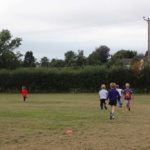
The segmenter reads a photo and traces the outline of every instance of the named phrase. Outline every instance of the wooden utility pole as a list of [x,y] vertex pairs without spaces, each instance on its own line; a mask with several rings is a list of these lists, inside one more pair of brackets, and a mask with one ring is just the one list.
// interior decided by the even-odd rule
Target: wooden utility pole
[[148,62],[150,62],[150,18],[148,17],[149,18],[144,17],[143,18],[148,24]]

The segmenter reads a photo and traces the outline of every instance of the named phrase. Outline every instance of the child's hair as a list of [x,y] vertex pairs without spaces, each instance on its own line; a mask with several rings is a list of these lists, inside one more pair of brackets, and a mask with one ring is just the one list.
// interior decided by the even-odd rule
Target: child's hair
[[106,85],[104,84],[102,84],[101,87],[101,89],[106,89]]
[[129,88],[130,86],[129,82],[128,84],[127,82],[125,85],[126,88]]
[[110,82],[110,87],[112,88],[116,88],[116,83],[112,82],[111,84]]

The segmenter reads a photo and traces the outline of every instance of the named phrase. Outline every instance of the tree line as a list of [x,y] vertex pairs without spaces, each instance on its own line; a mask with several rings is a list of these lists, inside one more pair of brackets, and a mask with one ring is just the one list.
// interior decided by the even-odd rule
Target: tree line
[[124,88],[124,84],[128,81],[131,85],[132,90],[133,89],[134,93],[139,92],[150,92],[150,81],[149,77],[150,73],[150,67],[146,67],[139,72],[137,73],[130,69],[119,67],[107,68],[103,66],[86,66],[86,67],[75,70],[75,69],[66,68],[58,69],[54,68],[50,69],[50,68],[46,69],[42,68],[35,68],[31,69],[25,68],[14,70],[4,70],[0,71],[0,92],[19,92],[22,86],[22,85],[26,86],[30,93],[33,92],[88,92],[97,92],[99,89],[101,84],[106,84],[109,89],[109,84],[113,81],[120,85],[121,88]]
[[9,30],[2,30],[0,33],[0,69],[14,69],[22,67],[46,67],[44,68],[53,67],[81,67],[89,65],[91,66],[102,65],[107,65],[108,67],[114,65],[119,65],[117,66],[123,65],[122,59],[129,58],[127,59],[132,59],[132,64],[137,64],[137,62],[139,62],[141,58],[143,58],[148,54],[139,54],[134,50],[120,50],[113,55],[110,55],[110,48],[105,45],[102,45],[98,47],[87,57],[84,56],[84,50],[78,50],[78,52],[77,53],[72,50],[67,51],[64,55],[64,60],[60,59],[56,59],[54,58],[50,60],[48,57],[42,57],[40,61],[38,62],[34,55],[32,51],[27,51],[24,56],[22,55],[20,51],[13,51],[21,45],[22,39],[17,37],[18,38],[13,38]]
[[[26,86],[30,92],[97,92],[101,84],[105,83],[107,86],[112,81],[118,83],[122,88],[125,82],[129,82],[136,91],[145,92],[150,92],[150,68],[149,64],[147,60],[147,52],[144,54],[139,54],[134,50],[120,50],[111,56],[110,52],[110,48],[105,45],[102,45],[98,47],[87,57],[84,56],[84,51],[82,50],[75,52],[71,50],[67,51],[64,55],[64,60],[58,59],[54,59],[50,60],[46,57],[41,58],[40,62],[37,62],[34,56],[32,51],[27,51],[24,56],[24,59],[22,59],[23,55],[18,51],[14,51],[21,45],[22,39],[20,38],[13,38],[9,30],[2,30],[0,33],[0,92],[16,92],[20,91],[22,85]],[[142,60],[144,60],[144,66]]]

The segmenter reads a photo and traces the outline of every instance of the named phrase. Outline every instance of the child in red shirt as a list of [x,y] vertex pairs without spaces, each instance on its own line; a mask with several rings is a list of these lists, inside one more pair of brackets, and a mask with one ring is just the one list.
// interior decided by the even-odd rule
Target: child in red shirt
[[23,97],[24,103],[26,100],[28,92],[26,88],[23,86],[21,92],[21,93]]

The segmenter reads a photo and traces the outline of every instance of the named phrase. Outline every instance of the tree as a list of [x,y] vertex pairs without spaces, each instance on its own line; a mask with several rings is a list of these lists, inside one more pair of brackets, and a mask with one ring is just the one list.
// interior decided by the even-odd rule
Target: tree
[[13,69],[15,69],[18,65],[19,67],[19,61],[16,56],[12,51],[7,51],[3,53],[0,58],[0,68]]
[[33,57],[33,52],[32,51],[28,51],[25,53],[24,62],[24,67],[35,67],[36,66],[35,63],[36,60],[34,56]]
[[73,66],[76,66],[77,55],[72,51],[69,51],[65,53],[65,65],[67,66],[71,66],[69,67]]
[[100,59],[99,58],[99,57],[95,51],[93,52],[88,56],[87,60],[89,65],[100,65],[101,63]]
[[82,50],[78,50],[78,56],[77,54],[76,58],[77,56],[76,63],[77,66],[81,66],[85,65],[86,61],[86,59],[84,55],[84,51]]
[[110,55],[109,52],[110,50],[107,46],[103,45],[97,48],[96,49],[96,50],[89,55],[88,60],[88,64],[91,65],[98,65],[103,64],[107,62]]
[[96,49],[96,51],[99,55],[101,63],[106,63],[107,62],[110,55],[109,53],[110,49],[106,46],[103,45],[101,46],[100,47]]
[[142,68],[141,63],[141,62],[140,58],[136,57],[134,57],[131,62],[131,66],[130,67],[133,71],[137,73],[140,69],[141,71],[141,66]]
[[50,67],[64,67],[64,61],[59,59],[52,59],[50,63]]
[[[111,58],[109,64],[120,66],[126,66],[130,65],[130,63],[132,60],[133,59],[138,56],[136,51],[128,50],[120,50],[116,52]],[[140,58],[140,55],[139,56]]]
[[12,36],[9,30],[2,30],[0,33],[0,68],[4,68],[11,69],[15,68],[19,65],[20,61],[21,54],[19,53],[21,52],[14,53],[13,50],[19,47],[21,44],[22,39],[20,38],[16,38],[12,39]]
[[114,54],[113,57],[115,59],[129,58],[135,58],[133,57],[137,56],[137,52],[136,51],[128,50],[120,50]]
[[47,57],[43,57],[42,59],[41,57],[41,66],[44,67],[48,67],[49,65],[49,59]]

